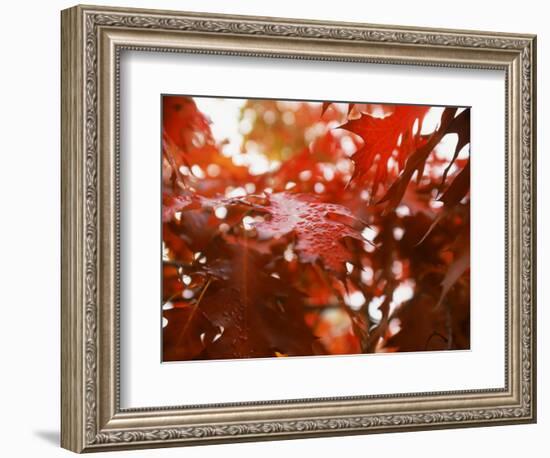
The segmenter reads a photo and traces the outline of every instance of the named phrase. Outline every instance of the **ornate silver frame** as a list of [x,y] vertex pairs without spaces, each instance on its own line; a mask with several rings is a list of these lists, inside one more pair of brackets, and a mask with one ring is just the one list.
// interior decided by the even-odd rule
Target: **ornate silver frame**
[[[237,441],[261,440],[534,422],[536,418],[536,360],[535,319],[536,237],[535,88],[536,36],[525,35],[356,24],[99,7],[78,6],[62,11],[62,405],[61,446],[77,452]],[[282,401],[235,404],[122,410],[119,404],[118,341],[118,184],[118,69],[120,52],[125,49],[161,52],[183,52],[344,61],[504,70],[506,77],[506,260],[506,385],[504,389]]]

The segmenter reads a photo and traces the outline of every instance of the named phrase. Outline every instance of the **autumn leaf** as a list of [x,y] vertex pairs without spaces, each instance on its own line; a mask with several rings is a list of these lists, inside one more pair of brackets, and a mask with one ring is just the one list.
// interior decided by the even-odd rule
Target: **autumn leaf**
[[[392,336],[387,341],[387,346],[399,349],[399,351],[425,351],[444,350],[448,349],[448,338],[446,330],[444,311],[440,308],[436,309],[432,297],[425,295],[419,295],[402,306],[395,314],[392,319],[400,323],[401,328],[399,332]],[[407,332],[410,329],[415,329],[414,333]]]
[[352,225],[362,225],[347,208],[340,205],[321,202],[309,195],[283,192],[267,194],[268,205],[264,206],[264,210],[270,215],[269,219],[254,225],[260,239],[281,238],[292,233],[295,238],[295,249],[301,262],[312,263],[319,261],[327,268],[335,272],[342,273],[346,263],[353,259],[353,255],[344,243],[345,238],[349,238],[362,241],[361,232]]
[[[224,101],[209,98],[207,104],[192,96],[167,96],[162,98],[162,245],[163,361],[277,357],[305,355],[462,349],[470,348],[470,287],[469,264],[470,160],[464,156],[470,141],[470,108],[449,107],[429,114],[442,113],[431,134],[421,134],[429,107],[357,103],[343,103],[251,99],[242,101],[230,128]],[[241,133],[241,143],[213,134],[235,128]],[[455,148],[443,139],[448,135],[458,136]],[[200,108],[218,104],[218,108],[204,113]]]
[[448,188],[438,200],[444,203],[448,207],[456,206],[468,193],[470,189],[470,161],[468,160],[466,164],[456,177]]
[[448,175],[459,154],[463,147],[470,143],[470,109],[465,109],[453,121],[446,133],[455,133],[459,137],[452,157],[443,174],[440,186],[440,189],[443,189]]
[[272,188],[278,191],[283,191],[288,183],[295,183],[296,187],[293,191],[303,192],[314,191],[314,183],[323,183],[323,189],[330,188],[343,190],[348,179],[343,171],[333,165],[339,161],[348,161],[341,144],[340,138],[335,135],[331,129],[324,134],[319,136],[307,147],[293,155],[276,170],[266,177]]
[[164,134],[172,143],[185,152],[212,138],[209,126],[210,123],[207,117],[199,111],[194,100],[190,97],[180,96],[163,96],[163,130]]
[[177,195],[163,194],[162,209],[162,219],[163,223],[165,223],[173,220],[176,214],[187,208],[197,208],[198,201],[194,194],[189,192],[182,193]]
[[[358,182],[366,177],[372,167],[376,164],[376,171],[372,186],[372,196],[376,195],[377,187],[387,176],[388,163],[395,151],[395,157],[398,164],[402,164],[407,157],[419,142],[422,121],[430,107],[422,106],[396,106],[391,114],[383,117],[378,117],[362,113],[358,119],[353,119],[339,127],[356,134],[363,139],[364,145],[352,157],[355,167],[352,181]],[[417,126],[416,132],[413,130],[416,122]]]
[[[440,125],[430,136],[430,137],[408,156],[403,170],[397,179],[391,185],[383,197],[377,203],[387,202],[386,211],[394,210],[401,201],[414,174],[417,173],[417,181],[419,182],[423,175],[426,163],[433,151],[446,134],[460,132],[464,135],[467,134],[460,129],[463,124],[466,117],[465,112],[456,117],[455,116],[457,108],[446,108],[443,112]],[[462,143],[459,140],[457,147]]]
[[447,271],[441,283],[442,289],[440,297],[438,301],[437,306],[441,305],[450,290],[470,267],[470,244],[469,237],[461,236],[456,239],[453,243],[450,251],[453,253],[454,258]]
[[289,355],[307,355],[314,352],[316,338],[304,321],[304,313],[300,293],[278,279],[263,272],[261,258],[256,254],[234,244],[226,254],[232,258],[232,264],[240,267],[231,271],[228,280],[214,279],[206,283],[197,294],[197,298],[185,306],[181,306],[165,311],[164,316],[169,321],[164,330],[165,341],[169,342],[170,351],[165,351],[164,360],[241,358],[275,356],[277,353]]
[[444,204],[443,208],[434,220],[432,224],[424,236],[418,243],[422,243],[438,223],[454,209],[469,192],[470,188],[470,162],[469,159],[466,165],[455,178],[449,187],[438,200]]

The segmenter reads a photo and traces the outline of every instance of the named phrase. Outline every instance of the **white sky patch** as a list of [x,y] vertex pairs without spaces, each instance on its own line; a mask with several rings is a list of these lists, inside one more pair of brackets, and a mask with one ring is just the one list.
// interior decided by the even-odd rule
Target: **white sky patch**
[[[440,159],[450,162],[453,158],[458,141],[458,136],[455,132],[444,136],[436,148],[435,154]],[[428,135],[434,132],[439,126],[441,122],[441,116],[446,107],[432,107],[425,116],[420,133],[423,135]],[[468,142],[460,151],[457,157],[459,159],[467,159],[470,154],[470,145]],[[455,116],[465,110],[467,108],[459,108]],[[451,176],[455,170],[451,170]],[[446,168],[446,164],[442,167]]]
[[253,123],[250,119],[246,118],[245,118],[240,121],[239,126],[239,133],[243,135],[250,133],[253,127]]
[[[395,157],[391,157],[388,159],[387,166],[388,170],[398,170],[398,162],[393,158]],[[395,153],[398,150],[394,150],[394,155]]]
[[399,284],[394,290],[392,297],[392,300],[389,307],[389,311],[390,315],[402,304],[410,300],[414,297],[414,293],[416,284],[415,284],[414,280],[408,279]]
[[409,300],[413,298],[414,294],[415,282],[409,279],[404,281],[398,286],[394,289],[392,300],[400,304]]
[[276,114],[275,112],[271,110],[268,110],[264,112],[263,118],[266,123],[271,125],[271,124],[275,123],[276,119]]
[[205,176],[204,172],[200,166],[195,164],[196,165],[192,165],[191,170],[194,176],[195,176],[200,179],[204,178]]
[[288,245],[283,254],[284,259],[288,262],[289,262],[293,261],[296,257],[296,254],[294,253],[292,245]]
[[335,174],[334,169],[333,169],[331,164],[322,164],[322,170],[323,176],[326,181],[332,181],[334,178]]
[[336,169],[342,173],[347,174],[345,173],[350,173],[352,168],[352,162],[348,159],[339,159],[336,165]]
[[253,175],[259,175],[267,172],[270,168],[270,163],[267,157],[263,154],[255,150],[249,150],[245,153],[239,153],[232,156],[232,160],[235,165],[240,166],[245,166],[249,168],[249,172]]
[[403,204],[401,205],[400,205],[396,208],[396,212],[397,216],[402,217],[409,216],[411,213],[409,207]]
[[365,284],[370,285],[372,282],[374,277],[374,273],[373,269],[369,266],[365,266],[361,272],[361,281]]
[[444,159],[448,161],[452,160],[456,146],[458,142],[458,135],[455,133],[451,133],[445,135],[440,142],[436,149],[436,154],[439,158]]
[[371,253],[375,251],[375,246],[371,243],[373,242],[366,242],[363,244],[363,248],[366,252]]
[[229,198],[243,197],[247,195],[246,189],[242,187],[238,187],[234,188],[232,187],[228,187],[225,192],[225,196]]
[[456,113],[455,116],[455,117],[459,115],[461,113],[467,109],[464,107],[460,108],[458,108]]
[[239,126],[240,110],[246,104],[246,99],[231,99],[215,98],[195,97],[194,99],[200,111],[206,115],[212,122],[210,127],[215,139],[219,141],[226,139],[228,142],[223,148],[225,153],[229,156],[239,153],[242,142],[242,135],[239,131]]
[[356,151],[356,147],[352,139],[348,136],[345,136],[341,138],[341,146],[343,150],[346,155],[351,156]]
[[433,133],[440,124],[441,116],[445,108],[443,107],[432,107],[427,113],[423,120],[421,131],[420,130],[421,135],[427,135]]
[[468,145],[463,146],[461,150],[460,150],[458,154],[457,159],[466,159],[469,157],[470,153],[470,144],[466,144]]
[[219,165],[212,163],[207,166],[207,174],[211,177],[215,178],[216,177],[221,173],[221,169]]
[[397,240],[401,240],[404,234],[404,229],[400,227],[395,227],[393,230],[393,235],[396,241]]
[[282,118],[284,123],[289,126],[295,123],[295,116],[293,112],[289,111],[285,111],[283,114]]
[[365,297],[361,291],[355,291],[350,294],[345,294],[344,297],[344,301],[348,306],[354,310],[358,310],[364,305],[366,301]]
[[312,172],[309,170],[305,170],[299,173],[299,177],[301,181],[306,181],[312,178]]
[[254,219],[254,218],[248,215],[243,217],[242,222],[243,226],[245,230],[249,230],[253,229],[255,220]]
[[274,172],[278,170],[281,166],[282,165],[281,161],[277,160],[273,160],[270,164],[269,169],[270,172]]
[[223,206],[222,206],[215,208],[215,216],[219,219],[224,219],[227,215],[227,208]]
[[270,170],[270,164],[268,159],[264,155],[260,154],[249,155],[250,159],[248,164],[249,172],[253,175],[260,175],[265,173]]
[[419,119],[417,118],[414,123],[413,125],[412,132],[413,135],[416,135],[418,131],[419,125]]
[[307,145],[325,132],[328,126],[321,122],[317,122],[310,127],[306,128],[304,133],[304,137],[306,142]]
[[379,309],[380,305],[382,305],[385,299],[385,295],[381,295],[383,296],[378,296],[373,298],[370,302],[368,306],[368,312],[370,317],[375,320],[378,321],[382,319],[382,313]]
[[443,207],[444,203],[440,201],[432,200],[430,200],[429,204],[431,208],[437,209]]
[[[262,153],[247,143],[245,154],[241,153],[244,134],[250,132],[256,114],[247,110],[243,119],[240,119],[241,110],[246,103],[246,99],[232,99],[201,97],[195,97],[194,99],[200,111],[204,113],[211,121],[210,127],[213,135],[217,142],[226,141],[221,150],[226,157],[231,157],[236,165],[247,167],[252,175],[260,175],[273,170],[275,168],[270,160]],[[439,126],[444,107],[431,107],[424,119],[420,132],[423,136],[431,133]],[[446,136],[437,148],[438,157],[451,160],[456,142]],[[323,123],[317,123],[305,132],[306,140],[311,141],[325,131],[326,127]],[[341,145],[347,155],[353,154],[357,148],[349,136],[342,136]],[[371,116],[378,117],[384,117],[390,114],[385,112],[383,106],[373,108]],[[285,122],[290,122],[295,115],[290,111],[296,104],[288,103],[288,110],[283,114],[287,117]],[[352,163],[342,161],[337,167],[339,171],[349,173],[342,168],[350,169]],[[219,169],[211,168],[205,171],[210,177],[216,177],[220,173]],[[333,178],[334,170],[323,170],[325,180],[329,181]],[[467,158],[469,154],[469,146],[465,146],[458,157],[462,159]],[[194,175],[202,179],[206,173],[202,170],[193,170]],[[417,119],[414,126],[415,131],[419,131],[419,123]],[[272,113],[266,111],[267,123]],[[348,104],[339,104],[346,108]],[[458,113],[464,110],[459,108]]]
[[401,261],[396,260],[394,261],[393,261],[391,269],[393,274],[397,277],[399,277],[402,275],[403,271],[403,265]]
[[172,302],[171,301],[167,301],[162,307],[163,310],[169,310],[174,308],[174,306]]
[[378,233],[378,232],[374,227],[370,226],[371,227],[365,227],[361,233],[362,236],[364,240],[371,242],[374,240]]
[[393,113],[385,111],[384,106],[379,104],[375,104],[377,105],[372,105],[371,111],[369,113],[370,116],[377,118],[384,118],[389,116]]
[[190,299],[194,297],[194,293],[193,290],[185,288],[182,293],[182,297],[185,299]]
[[397,318],[393,318],[389,323],[389,331],[391,335],[394,335],[398,333],[401,329],[401,321]]
[[289,190],[295,187],[296,185],[296,183],[292,181],[288,181],[290,182],[287,182],[285,186],[285,190]]

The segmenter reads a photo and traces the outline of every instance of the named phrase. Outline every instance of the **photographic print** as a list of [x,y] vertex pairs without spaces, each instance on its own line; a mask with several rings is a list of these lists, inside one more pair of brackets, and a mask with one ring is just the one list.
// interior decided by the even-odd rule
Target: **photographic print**
[[537,245],[536,230],[537,36],[530,34],[385,25],[78,5],[61,11],[61,188],[61,446],[76,453],[286,439],[535,423],[537,419]]
[[327,101],[256,99],[173,95],[162,95],[162,149],[162,361],[178,361],[460,350],[470,349],[470,107]]

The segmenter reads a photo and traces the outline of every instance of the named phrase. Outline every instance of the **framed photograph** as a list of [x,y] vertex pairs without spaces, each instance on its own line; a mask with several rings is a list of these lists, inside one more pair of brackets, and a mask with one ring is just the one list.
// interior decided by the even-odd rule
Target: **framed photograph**
[[536,38],[526,35],[82,6],[62,11],[62,447],[78,452],[533,422],[536,418],[535,292],[536,246],[535,184]]

